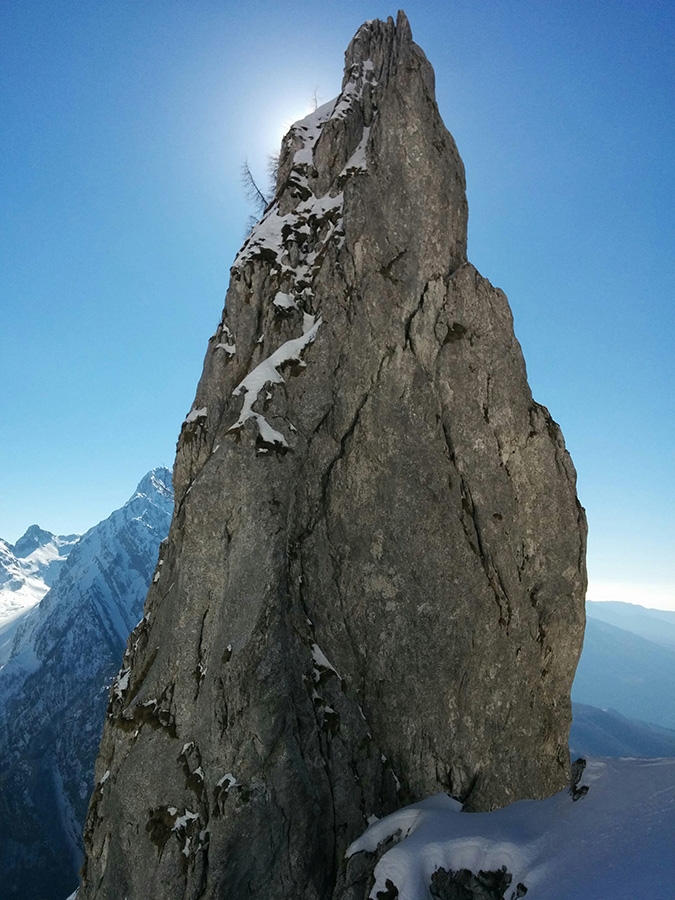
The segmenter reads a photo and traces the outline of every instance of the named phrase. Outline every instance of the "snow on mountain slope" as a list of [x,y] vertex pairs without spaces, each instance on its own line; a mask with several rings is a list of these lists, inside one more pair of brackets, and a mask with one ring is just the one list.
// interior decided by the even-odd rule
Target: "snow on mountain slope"
[[20,619],[32,608],[40,602],[56,579],[72,548],[79,539],[79,535],[55,535],[33,524],[13,546],[0,538],[0,666],[5,663]]
[[2,900],[49,900],[66,896],[75,888],[82,850],[81,831],[93,782],[93,768],[105,712],[109,684],[118,669],[128,635],[142,615],[143,602],[156,564],[159,545],[168,532],[173,506],[171,476],[167,469],[155,469],[141,481],[135,493],[123,507],[86,533],[72,549],[53,586],[39,603],[19,618],[6,664],[0,668],[0,879]]
[[[429,900],[433,873],[438,869],[494,872],[505,866],[512,880],[504,892],[479,894],[510,899],[525,896],[530,900],[629,900],[671,897],[675,878],[675,859],[672,850],[675,840],[675,758],[649,760],[629,759],[591,759],[580,782],[590,789],[575,803],[567,790],[545,800],[516,802],[502,809],[485,813],[461,813],[461,804],[442,793],[374,822],[348,850],[358,868],[357,853],[376,851],[388,838],[398,842],[378,862],[370,897],[403,900]],[[437,876],[440,891],[433,896],[456,898],[474,896],[446,883]]]
[[80,534],[62,535],[58,536],[41,528],[37,525],[31,525],[24,534],[15,544],[13,550],[14,554],[22,563],[25,570],[40,577],[49,587],[53,584],[64,562],[73,546],[80,538]]

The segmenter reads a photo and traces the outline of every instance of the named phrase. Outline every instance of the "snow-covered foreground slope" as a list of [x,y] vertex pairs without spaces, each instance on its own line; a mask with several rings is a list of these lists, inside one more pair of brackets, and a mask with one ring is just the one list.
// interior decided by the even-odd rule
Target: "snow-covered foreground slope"
[[26,613],[40,602],[55,581],[72,548],[79,539],[80,535],[55,535],[33,524],[13,546],[0,538],[0,667],[7,661],[15,633],[20,620]]
[[72,549],[52,588],[37,605],[19,618],[6,665],[0,667],[0,897],[4,900],[60,900],[75,888],[82,853],[81,832],[93,783],[93,769],[105,712],[109,685],[120,664],[128,634],[141,617],[145,597],[157,560],[159,543],[167,534],[173,507],[171,476],[167,469],[155,469],[144,478],[129,501],[107,519],[88,531]]
[[[524,895],[517,885],[527,887],[527,900],[653,900],[675,896],[675,759],[590,759],[580,783],[589,787],[588,793],[576,801],[565,791],[546,800],[517,802],[503,809],[486,813],[462,813],[460,803],[441,793],[374,823],[351,847],[348,853],[373,852],[388,839],[398,834],[401,840],[384,854],[375,868],[376,880],[369,897],[402,900],[429,900],[432,874],[440,868],[447,870],[495,871],[504,866],[513,879],[503,895],[507,900]],[[434,896],[459,898],[473,895],[451,892],[454,888]]]

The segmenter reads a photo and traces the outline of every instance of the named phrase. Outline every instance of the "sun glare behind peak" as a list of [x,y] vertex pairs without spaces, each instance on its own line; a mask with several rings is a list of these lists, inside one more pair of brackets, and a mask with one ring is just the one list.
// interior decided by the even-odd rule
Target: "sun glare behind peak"
[[293,112],[284,116],[275,129],[275,146],[278,148],[283,138],[294,123],[304,118],[315,109],[313,103],[306,103],[304,107],[298,106],[293,107]]

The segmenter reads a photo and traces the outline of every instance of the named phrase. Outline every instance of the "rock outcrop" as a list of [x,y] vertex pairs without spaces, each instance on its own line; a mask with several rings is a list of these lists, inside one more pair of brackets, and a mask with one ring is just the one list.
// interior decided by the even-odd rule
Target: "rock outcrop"
[[85,836],[87,854],[79,900],[238,898],[321,900],[356,896],[344,863],[345,850],[370,819],[430,793],[446,790],[473,809],[489,809],[523,797],[545,797],[569,780],[570,687],[583,639],[586,523],[575,493],[575,473],[558,427],[530,392],[507,300],[466,261],[466,204],[463,164],[435,105],[433,72],[401,13],[396,21],[366,23],[348,47],[341,95],[292,127],[282,144],[275,198],[235,259],[223,318],[209,346],[195,402],[182,428],[174,471],[176,512],[139,628],[132,634],[122,670],[112,691]]

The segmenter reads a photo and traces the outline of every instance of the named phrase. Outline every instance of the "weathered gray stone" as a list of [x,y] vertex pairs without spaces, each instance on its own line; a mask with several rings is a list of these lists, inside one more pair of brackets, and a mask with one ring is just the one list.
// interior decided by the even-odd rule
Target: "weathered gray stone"
[[175,468],[176,513],[143,622],[130,639],[123,676],[113,689],[98,765],[99,785],[89,811],[81,900],[204,898],[318,900],[356,895],[343,861],[346,848],[373,815],[381,816],[420,796],[446,789],[476,810],[552,793],[568,784],[569,692],[584,632],[585,520],[575,494],[575,473],[557,425],[532,399],[507,300],[466,261],[466,205],[463,165],[434,103],[433,72],[401,13],[396,21],[366,23],[349,46],[341,98],[292,128],[282,144],[276,198],[236,258],[222,321],[210,342],[195,402],[181,432]]
[[480,871],[476,874],[466,869],[461,869],[456,871],[439,868],[433,874],[430,889],[430,896],[439,900],[506,900],[508,890],[508,900],[518,900],[526,895],[528,891],[524,884],[518,883],[514,890],[509,891],[512,881],[512,875],[506,870],[506,866],[502,866],[500,870],[488,871]]

